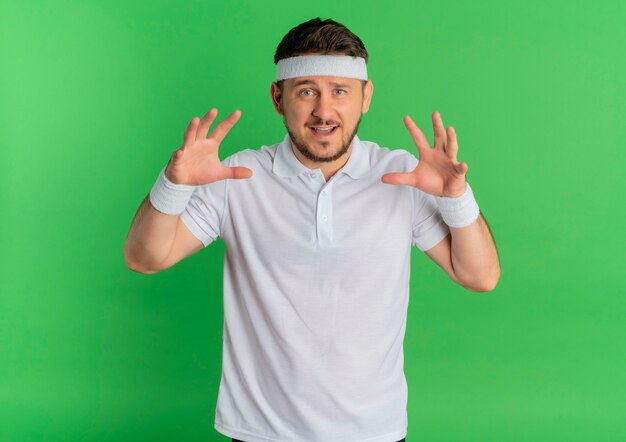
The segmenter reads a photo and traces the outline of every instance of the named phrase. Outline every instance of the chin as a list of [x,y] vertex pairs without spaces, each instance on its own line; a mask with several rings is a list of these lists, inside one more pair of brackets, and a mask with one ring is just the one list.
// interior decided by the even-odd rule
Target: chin
[[328,140],[321,139],[315,136],[308,127],[304,126],[304,131],[297,135],[288,126],[285,118],[282,119],[291,139],[300,153],[308,159],[314,162],[332,162],[342,157],[346,154],[353,139],[356,134],[359,124],[361,120],[358,121],[350,137],[345,137],[345,126],[341,125],[335,129],[336,133]]
[[[320,140],[315,140],[304,145],[300,144],[296,146],[303,155],[310,160],[317,162],[332,162],[344,156],[348,152],[349,145],[346,146],[343,142],[333,143],[330,146],[319,148]],[[322,142],[326,144],[331,142]]]

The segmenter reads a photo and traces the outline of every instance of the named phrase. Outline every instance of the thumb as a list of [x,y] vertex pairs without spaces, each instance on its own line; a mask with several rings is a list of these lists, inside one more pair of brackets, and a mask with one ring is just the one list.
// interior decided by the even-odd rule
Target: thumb
[[461,174],[466,174],[469,168],[467,164],[467,163],[462,162],[464,163],[459,163],[456,167],[457,172]]
[[381,179],[382,182],[388,184],[394,184],[414,186],[413,177],[411,173],[400,173],[396,172],[394,173],[389,173],[382,176]]
[[224,173],[225,171],[225,179],[243,179],[252,177],[253,173],[251,169],[244,167],[226,167]]

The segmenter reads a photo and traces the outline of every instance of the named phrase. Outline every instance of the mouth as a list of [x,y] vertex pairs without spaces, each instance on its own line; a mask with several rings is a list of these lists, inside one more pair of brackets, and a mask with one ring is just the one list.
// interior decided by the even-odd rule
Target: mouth
[[309,126],[309,128],[317,138],[326,138],[331,136],[337,130],[335,129],[339,126]]

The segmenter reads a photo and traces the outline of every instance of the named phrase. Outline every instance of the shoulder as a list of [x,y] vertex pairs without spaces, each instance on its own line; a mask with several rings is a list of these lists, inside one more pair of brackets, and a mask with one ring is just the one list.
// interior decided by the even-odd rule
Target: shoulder
[[406,150],[401,148],[396,148],[382,147],[378,144],[371,141],[359,140],[364,151],[368,155],[372,170],[395,172],[407,172],[413,170],[418,163],[418,159],[413,154]]

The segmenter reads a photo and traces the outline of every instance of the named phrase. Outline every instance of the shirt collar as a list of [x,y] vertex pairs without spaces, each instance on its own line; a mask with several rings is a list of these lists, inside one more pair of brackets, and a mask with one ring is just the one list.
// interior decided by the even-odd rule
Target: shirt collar
[[[284,177],[290,177],[297,176],[303,173],[312,171],[299,161],[293,152],[289,135],[290,134],[286,134],[282,142],[278,144],[273,164],[273,172],[278,175]],[[355,134],[350,156],[347,162],[337,173],[342,172],[357,180],[367,174],[370,169],[367,153],[359,138]]]

